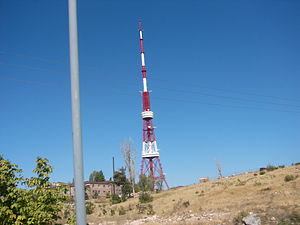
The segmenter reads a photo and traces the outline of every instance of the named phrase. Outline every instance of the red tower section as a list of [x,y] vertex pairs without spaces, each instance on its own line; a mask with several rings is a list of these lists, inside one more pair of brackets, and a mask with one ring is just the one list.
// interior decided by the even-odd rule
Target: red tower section
[[165,174],[163,172],[162,166],[160,162],[159,152],[157,146],[157,144],[154,132],[153,120],[154,114],[151,110],[150,103],[150,97],[149,93],[147,89],[147,79],[145,61],[144,49],[143,38],[143,34],[141,22],[139,22],[140,47],[141,53],[142,70],[143,88],[142,96],[143,106],[142,116],[143,122],[143,141],[142,154],[141,175],[151,176],[154,182],[153,190],[157,189],[161,189],[163,182],[169,190],[169,186],[165,178]]

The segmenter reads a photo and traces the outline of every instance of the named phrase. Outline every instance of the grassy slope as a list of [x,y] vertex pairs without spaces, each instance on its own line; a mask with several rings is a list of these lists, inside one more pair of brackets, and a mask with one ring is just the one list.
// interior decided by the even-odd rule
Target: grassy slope
[[[291,166],[264,173],[266,174],[260,176],[259,172],[251,172],[230,177],[211,181],[206,183],[192,185],[169,190],[157,194],[153,194],[154,199],[151,203],[155,212],[156,218],[152,217],[152,220],[147,221],[147,224],[168,224],[177,221],[178,224],[233,224],[232,219],[238,215],[241,211],[248,212],[253,212],[259,215],[262,220],[262,224],[276,224],[280,217],[294,211],[300,212],[300,166]],[[118,224],[125,224],[126,220],[134,220],[152,216],[145,214],[138,214],[136,207],[139,199],[135,198],[119,204],[111,206],[107,203],[95,203],[95,213],[88,216],[89,221],[95,224],[104,223],[104,221],[114,221]],[[286,175],[299,176],[294,180],[287,182],[284,179]],[[126,214],[119,216],[118,213],[122,206],[126,211]],[[117,213],[113,216],[109,215],[112,208]],[[103,209],[107,210],[107,215],[103,216]],[[131,224],[138,224],[143,223],[141,221]]]

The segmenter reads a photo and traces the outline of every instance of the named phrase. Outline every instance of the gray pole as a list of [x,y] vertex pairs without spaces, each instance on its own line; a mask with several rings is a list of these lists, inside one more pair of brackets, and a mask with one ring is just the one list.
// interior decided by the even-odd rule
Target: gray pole
[[113,195],[117,194],[115,192],[115,181],[114,177],[115,173],[115,168],[114,157],[112,158],[113,160]]
[[76,221],[77,225],[86,225],[86,216],[85,199],[85,195],[83,173],[83,160],[82,147],[81,132],[80,109],[80,101],[79,78],[78,51],[78,46],[77,23],[77,13],[76,0],[69,0],[69,36],[70,58],[71,84],[72,113],[73,139],[73,155],[74,177],[75,192],[76,210]]

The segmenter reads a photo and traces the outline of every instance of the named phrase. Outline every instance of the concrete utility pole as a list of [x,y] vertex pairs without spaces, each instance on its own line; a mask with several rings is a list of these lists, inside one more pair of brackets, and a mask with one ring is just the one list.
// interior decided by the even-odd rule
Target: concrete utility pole
[[86,225],[85,191],[84,189],[83,166],[82,142],[81,133],[80,100],[79,77],[78,49],[77,19],[77,11],[76,0],[68,0],[69,12],[69,36],[70,58],[71,84],[72,115],[73,139],[73,152],[74,180],[75,190],[76,212],[76,221],[77,225]]

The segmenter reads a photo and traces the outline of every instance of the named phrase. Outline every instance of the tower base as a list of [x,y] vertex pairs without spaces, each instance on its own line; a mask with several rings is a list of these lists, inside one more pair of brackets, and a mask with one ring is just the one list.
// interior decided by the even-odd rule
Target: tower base
[[163,183],[164,184],[165,184],[168,190],[169,188],[169,186],[165,178],[165,174],[163,172],[162,166],[160,162],[159,156],[155,156],[157,157],[143,157],[142,160],[141,171],[140,175],[144,175],[148,177],[151,177],[154,181],[152,191],[158,190],[162,190]]

